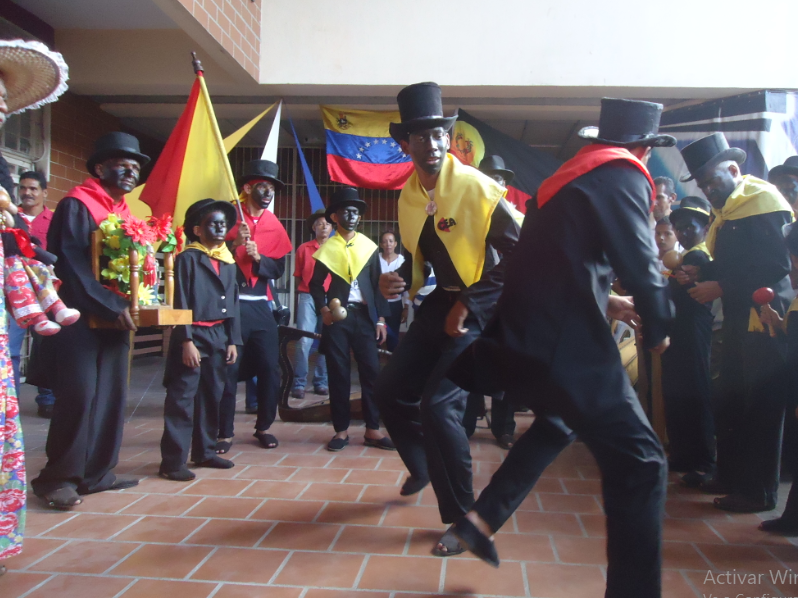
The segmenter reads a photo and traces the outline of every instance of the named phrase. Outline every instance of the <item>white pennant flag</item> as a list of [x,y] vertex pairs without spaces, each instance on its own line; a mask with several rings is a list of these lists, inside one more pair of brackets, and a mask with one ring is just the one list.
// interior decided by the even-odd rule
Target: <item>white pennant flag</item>
[[282,100],[279,101],[275,115],[272,127],[262,154],[261,159],[270,161],[277,163],[278,144],[279,136],[279,131],[281,116]]

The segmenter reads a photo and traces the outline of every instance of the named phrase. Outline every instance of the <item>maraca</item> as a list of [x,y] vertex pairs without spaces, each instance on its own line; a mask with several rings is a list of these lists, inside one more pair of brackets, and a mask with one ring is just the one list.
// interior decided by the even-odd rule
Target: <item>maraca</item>
[[332,316],[332,320],[335,322],[341,321],[347,317],[347,311],[341,304],[340,299],[335,298],[330,301],[329,306]]
[[679,252],[675,250],[670,250],[663,255],[662,260],[663,264],[667,269],[672,271],[678,268],[682,265],[683,258]]
[[[752,296],[753,301],[758,305],[763,305],[768,304],[776,297],[774,292],[771,288],[763,287],[755,291]],[[767,325],[771,338],[776,336],[775,330],[769,325]]]

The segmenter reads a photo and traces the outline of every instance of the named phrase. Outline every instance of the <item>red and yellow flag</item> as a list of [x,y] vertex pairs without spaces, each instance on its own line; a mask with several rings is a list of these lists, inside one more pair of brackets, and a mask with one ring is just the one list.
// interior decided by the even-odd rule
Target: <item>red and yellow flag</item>
[[224,201],[234,201],[237,197],[236,186],[202,71],[198,71],[186,106],[175,128],[171,134],[141,193],[140,200],[150,206],[152,215],[159,217],[165,214],[172,214],[175,224],[182,224],[186,210],[190,205],[204,198],[211,198]]

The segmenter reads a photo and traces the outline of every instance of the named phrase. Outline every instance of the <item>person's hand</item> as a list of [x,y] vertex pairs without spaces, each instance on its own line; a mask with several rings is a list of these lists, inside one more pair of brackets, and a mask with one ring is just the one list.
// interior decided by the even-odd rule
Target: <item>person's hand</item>
[[261,259],[258,249],[257,243],[250,239],[245,240],[245,247],[247,255],[255,262],[259,262]]
[[624,322],[634,329],[638,329],[640,319],[635,310],[634,303],[632,297],[609,295],[606,315],[611,318]]
[[682,265],[680,268],[674,271],[677,282],[681,285],[693,284],[697,282],[700,270],[700,266],[690,265]]
[[760,320],[764,326],[769,326],[775,330],[784,330],[784,320],[769,304],[760,305]]
[[376,340],[378,341],[378,345],[384,344],[387,339],[387,328],[383,320],[379,321],[383,323],[375,325],[376,331]]
[[469,313],[468,309],[461,301],[457,301],[452,307],[448,314],[445,322],[444,331],[451,337],[456,338],[464,336],[469,330],[463,327],[464,322]]
[[405,306],[402,311],[401,318],[401,323],[406,323],[408,318],[408,312],[409,310],[408,306]]
[[717,281],[697,282],[694,287],[688,290],[689,295],[695,300],[700,303],[708,303],[713,301],[723,295],[723,289]]
[[387,299],[397,299],[405,289],[406,285],[405,281],[395,272],[390,272],[388,273],[381,274],[379,281],[379,286],[381,294]]
[[182,362],[186,367],[194,369],[200,367],[201,358],[198,350],[192,341],[190,340],[183,343]]
[[238,231],[236,239],[233,243],[234,247],[237,247],[246,244],[247,241],[251,236],[248,226],[245,222],[241,222]]
[[237,359],[237,349],[236,345],[230,345],[227,347],[226,360],[226,364],[234,364]]
[[322,321],[325,326],[329,326],[333,324],[332,313],[330,309],[326,306],[321,309]]
[[659,355],[662,355],[669,346],[670,345],[670,341],[669,337],[665,337],[659,344],[654,347],[650,349],[651,352]]
[[115,328],[122,330],[136,331],[137,327],[134,322],[130,313],[129,307],[125,307],[123,311],[119,315],[115,323]]

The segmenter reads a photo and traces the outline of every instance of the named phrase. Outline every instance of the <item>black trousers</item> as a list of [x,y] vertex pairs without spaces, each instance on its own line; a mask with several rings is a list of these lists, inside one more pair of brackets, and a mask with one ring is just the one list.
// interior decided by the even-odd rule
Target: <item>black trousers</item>
[[401,319],[403,308],[403,301],[401,300],[388,302],[390,310],[390,316],[386,318],[387,334],[386,347],[388,351],[393,352],[398,344],[399,342],[399,335],[401,324]]
[[443,523],[451,523],[470,509],[474,500],[470,450],[463,422],[467,395],[445,376],[453,362],[481,332],[480,324],[472,315],[466,319],[467,335],[454,339],[444,332],[445,318],[460,293],[450,293],[438,288],[425,299],[407,333],[377,380],[376,394],[386,428],[411,476],[432,482]]
[[37,495],[43,495],[63,487],[72,487],[82,494],[100,491],[111,486],[117,478],[111,471],[117,464],[123,434],[128,373],[129,331],[93,330],[88,327],[88,318],[83,318],[74,324],[64,328],[56,335],[46,338],[42,350],[52,352],[54,371],[49,373],[48,379],[57,398],[51,421],[46,445],[47,465],[30,484]]
[[350,350],[354,355],[357,364],[361,388],[361,403],[366,429],[379,430],[379,412],[374,397],[375,382],[379,373],[379,358],[377,349],[375,325],[369,316],[367,307],[362,304],[350,304],[347,308],[348,314],[345,319],[322,328],[322,349],[327,363],[332,421],[336,432],[342,432],[348,429],[350,424],[351,363]]
[[727,317],[722,328],[722,359],[718,393],[715,404],[715,417],[717,441],[717,464],[719,481],[751,500],[775,505],[779,481],[781,447],[787,388],[787,380],[785,376],[785,348],[780,338],[772,338],[766,333],[747,332],[748,321],[738,318],[732,319]]
[[[504,435],[513,435],[516,427],[514,416],[516,406],[513,400],[503,393],[498,393],[492,397],[491,406],[490,425],[492,433],[497,440]],[[476,392],[470,392],[467,397],[466,409],[463,423],[469,439],[475,432],[478,417],[484,410],[485,400],[483,394]]]
[[224,323],[209,327],[193,326],[193,341],[201,357],[200,368],[189,368],[182,363],[183,343],[171,343],[166,365],[168,372],[166,379],[167,392],[164,407],[164,432],[160,443],[162,456],[161,471],[168,472],[176,471],[187,463],[190,446],[192,462],[199,463],[211,459],[216,455],[215,451],[219,414],[219,402],[224,386],[226,366],[227,336]]
[[[606,598],[659,598],[661,592],[662,536],[667,470],[661,445],[646,418],[632,389],[628,388],[612,407],[580,415],[578,410],[568,410],[569,415],[563,419],[539,416],[509,451],[508,455],[474,505],[474,510],[495,530],[500,529],[532,488],[542,472],[575,437],[574,430],[590,449],[601,469],[604,506],[607,517],[607,549],[608,561]],[[562,391],[552,389],[547,400],[548,405],[566,404],[568,400]]]
[[218,438],[230,438],[234,436],[234,422],[237,388],[238,382],[257,376],[257,390],[258,412],[255,427],[257,431],[267,431],[276,419],[280,387],[279,351],[278,328],[272,313],[263,301],[240,301],[243,346],[238,346],[238,358],[235,364],[227,366],[226,379],[220,405]]

